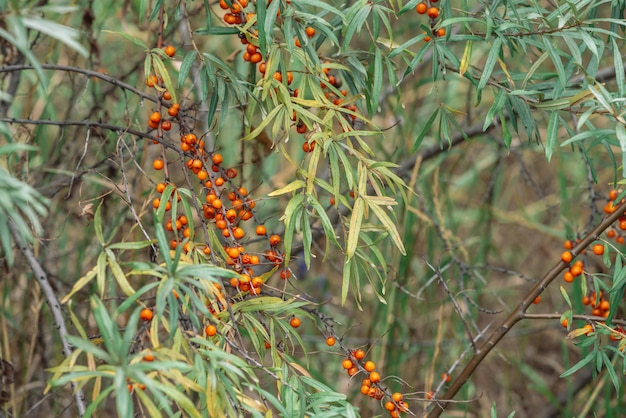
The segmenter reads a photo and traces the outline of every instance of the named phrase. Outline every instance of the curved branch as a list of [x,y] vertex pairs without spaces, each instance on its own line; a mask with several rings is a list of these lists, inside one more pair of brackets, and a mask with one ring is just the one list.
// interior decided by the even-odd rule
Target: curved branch
[[[94,71],[71,66],[48,64],[40,64],[41,68],[48,70],[64,71],[69,72],[74,72],[101,79],[109,83],[117,86],[121,88],[132,92],[144,99],[157,103],[158,99],[154,96],[145,93],[132,86],[121,81],[114,77]],[[13,65],[11,66],[0,67],[0,73],[23,71],[24,70],[34,70],[33,65]]]
[[[12,236],[17,246],[25,258],[36,278],[43,292],[50,309],[63,346],[63,351],[66,357],[70,357],[74,349],[67,340],[68,333],[60,304],[43,268],[35,256],[32,250],[24,241],[11,220],[9,220],[8,225]],[[79,416],[82,417],[85,413],[86,408],[85,401],[85,397],[83,392],[76,383],[72,381],[71,385],[74,395]]]

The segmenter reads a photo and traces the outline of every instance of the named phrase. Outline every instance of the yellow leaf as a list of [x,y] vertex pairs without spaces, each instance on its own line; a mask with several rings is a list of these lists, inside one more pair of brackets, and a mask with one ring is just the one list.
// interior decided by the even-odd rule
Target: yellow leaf
[[84,287],[96,276],[97,266],[92,269],[84,276],[79,279],[75,284],[69,294],[68,294],[61,300],[61,304],[65,304],[71,297],[73,295]]

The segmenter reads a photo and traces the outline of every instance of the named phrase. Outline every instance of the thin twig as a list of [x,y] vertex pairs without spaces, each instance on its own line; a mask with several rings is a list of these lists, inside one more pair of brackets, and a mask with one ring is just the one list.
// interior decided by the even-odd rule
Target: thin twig
[[[46,273],[35,256],[32,250],[24,241],[11,220],[9,220],[8,225],[12,236],[17,246],[24,256],[39,283],[42,290],[53,315],[54,322],[59,334],[62,343],[65,356],[69,358],[73,352],[73,348],[67,339],[68,333],[67,329],[59,301],[47,277]],[[75,382],[71,382],[71,386],[73,391],[79,416],[82,417],[86,410],[84,393]]]

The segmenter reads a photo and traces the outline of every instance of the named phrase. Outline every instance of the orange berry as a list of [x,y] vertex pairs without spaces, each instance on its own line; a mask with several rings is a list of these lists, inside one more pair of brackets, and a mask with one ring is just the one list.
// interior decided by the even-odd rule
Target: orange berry
[[171,93],[169,91],[165,91],[162,96],[164,100],[168,101],[171,100]]
[[140,318],[144,321],[151,321],[153,317],[153,313],[151,309],[145,308],[141,310],[140,314]]
[[436,19],[439,15],[439,9],[435,7],[432,7],[427,10],[427,15],[432,19]]
[[582,302],[584,306],[589,305],[591,304],[591,300],[589,296],[585,296],[582,298]]
[[[372,361],[366,361],[363,367],[369,372],[373,372],[375,369],[375,363]],[[370,378],[371,380],[371,376],[370,374]],[[371,381],[374,382],[374,380]]]
[[354,366],[351,360],[349,359],[344,359],[342,363],[342,367],[347,370],[348,370]]
[[312,27],[309,26],[305,28],[305,32],[308,37],[311,38],[316,34],[316,30]]
[[426,14],[428,8],[426,4],[424,3],[419,3],[416,7],[415,9],[418,14]]
[[291,276],[291,272],[289,270],[285,269],[280,272],[280,275],[281,279],[286,280]]
[[568,326],[568,319],[566,318],[564,318],[561,322],[562,327],[567,328]]
[[446,35],[446,31],[445,28],[440,28],[436,31],[436,35],[439,37],[444,37]]
[[573,248],[573,242],[570,240],[566,240],[564,243],[564,248],[568,250],[574,249]]
[[214,155],[213,153],[212,160],[213,164],[218,165],[222,163],[223,161],[223,156],[220,154],[219,153],[215,153]]
[[451,377],[448,373],[444,373],[441,375],[441,379],[445,381],[447,383],[451,381]]
[[158,84],[158,78],[154,75],[152,75],[148,77],[146,81],[146,85],[149,87],[153,87]]
[[260,288],[263,284],[263,280],[261,277],[257,276],[258,277],[254,277],[251,281],[251,285],[256,288]]
[[210,337],[215,336],[217,333],[217,329],[214,325],[210,324],[206,326],[205,331],[206,335]]
[[267,231],[265,226],[263,225],[258,225],[256,228],[256,234],[260,236],[262,236],[266,235]]
[[260,53],[256,52],[250,55],[250,62],[255,64],[261,62],[262,60],[262,56]]
[[295,317],[293,317],[290,321],[290,325],[294,328],[298,328],[301,324],[301,320],[299,318]]
[[617,199],[618,198],[619,192],[616,190],[611,190],[609,193],[609,199],[613,201]]
[[155,123],[159,123],[161,120],[161,114],[158,112],[153,112],[150,116],[149,121]]
[[390,411],[394,411],[396,409],[396,405],[391,401],[387,401],[384,406],[386,410]]
[[533,304],[539,304],[541,299],[541,296],[539,295],[533,300]]
[[403,398],[403,395],[401,393],[397,392],[395,393],[393,393],[392,396],[393,401],[397,403],[401,402]]
[[255,265],[259,264],[260,262],[260,260],[258,256],[257,255],[253,255],[251,256],[250,257],[250,264]]
[[281,237],[277,235],[273,235],[269,237],[270,245],[274,246],[278,245],[281,241]]
[[567,251],[564,251],[561,256],[561,260],[565,263],[569,263],[572,261],[573,257],[571,252]]
[[597,255],[601,255],[604,254],[604,246],[601,244],[595,244],[593,247],[593,253]]
[[211,204],[214,209],[220,209],[223,207],[223,203],[222,203],[221,199],[217,198],[213,200]]
[[604,206],[603,210],[606,214],[610,214],[614,212],[616,208],[613,201],[610,201]]
[[564,277],[565,282],[570,283],[574,281],[574,277],[571,272],[567,271],[568,272],[565,272],[563,277]]
[[164,161],[160,159],[156,159],[153,163],[153,168],[156,170],[162,170],[164,167]]
[[229,254],[227,255],[233,259],[237,259],[240,255],[240,251],[236,248],[231,248],[233,247],[226,249],[226,253]]
[[626,241],[626,239],[625,238],[621,236],[617,236],[615,239],[615,241],[619,244],[624,244]]
[[358,373],[358,369],[357,367],[353,367],[349,369],[348,370],[347,372],[349,376],[353,376]]
[[149,362],[153,362],[155,358],[153,354],[149,352],[143,356],[143,361]]
[[168,114],[172,117],[176,117],[178,114],[179,109],[173,106],[171,106],[168,110]]
[[362,360],[365,358],[366,352],[361,349],[357,349],[353,354],[354,357],[358,360]]
[[370,386],[362,385],[360,390],[361,394],[366,395],[368,395],[370,388]]
[[610,302],[606,300],[604,300],[599,304],[600,309],[605,311],[610,309]]
[[335,345],[336,341],[334,337],[330,336],[328,338],[327,336],[326,343],[327,345],[332,347],[333,346]]
[[432,38],[430,36],[426,36],[424,39],[425,42],[427,42],[431,41]]
[[612,229],[611,229],[607,231],[607,237],[610,238],[615,238],[616,234],[616,231]]
[[575,265],[571,267],[569,271],[574,277],[577,277],[581,275],[583,270],[582,269],[579,265]]
[[161,194],[162,193],[163,193],[166,187],[166,184],[164,183],[158,183],[156,186],[156,191]]
[[238,227],[233,230],[233,237],[238,240],[243,238],[245,236],[245,232],[242,228]]
[[299,48],[301,47],[301,43],[299,39],[300,38],[294,37],[294,45]]
[[171,130],[172,126],[172,123],[170,121],[166,120],[164,121],[162,121],[161,126],[164,131],[168,131]]
[[380,381],[381,377],[379,373],[374,371],[370,373],[369,378],[372,383],[376,383]]
[[176,54],[176,49],[174,46],[170,45],[169,45],[165,47],[164,51],[168,57],[174,57]]

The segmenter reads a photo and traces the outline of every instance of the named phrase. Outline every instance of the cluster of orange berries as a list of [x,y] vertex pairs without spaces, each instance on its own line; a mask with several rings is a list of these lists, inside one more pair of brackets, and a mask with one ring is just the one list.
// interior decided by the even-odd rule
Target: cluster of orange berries
[[[603,207],[604,213],[608,215],[614,212],[621,203],[624,203],[624,200],[616,203],[616,200],[619,196],[620,192],[616,190],[611,190],[609,194],[609,198],[607,204]],[[621,244],[626,243],[626,240],[623,235],[617,233],[616,229],[612,228],[607,230],[606,234],[609,239],[614,239],[616,243]],[[617,227],[622,231],[626,231],[626,216],[623,216],[618,219],[617,223]]]
[[[446,31],[445,28],[433,29],[436,23],[436,19],[440,16],[440,9],[432,5],[438,2],[438,0],[429,0],[426,2],[421,2],[417,5],[415,9],[417,13],[422,15],[426,14],[430,19],[430,23],[432,30],[432,35],[436,37],[442,37],[446,35]],[[428,42],[432,39],[431,36],[425,36],[424,41]]]
[[[567,272],[565,272],[563,277],[565,281],[569,283],[573,282],[576,277],[581,276],[584,270],[584,264],[582,260],[576,260],[573,265],[571,265]],[[567,251],[563,252],[561,255],[561,260],[569,265],[573,259],[573,254],[569,250],[573,249],[574,243],[570,240],[566,240],[564,243],[564,247]],[[592,246],[592,252],[596,255],[604,255],[604,244],[597,243]],[[584,249],[581,253],[585,253]]]
[[[202,214],[205,220],[212,222],[226,242],[224,249],[226,256],[226,263],[241,277],[232,279],[230,283],[234,289],[254,295],[260,294],[264,279],[254,273],[253,267],[260,264],[262,256],[273,265],[279,266],[284,261],[284,255],[277,248],[281,241],[281,237],[277,235],[268,235],[264,225],[257,225],[256,230],[257,236],[266,236],[270,247],[262,254],[247,253],[241,241],[246,235],[242,222],[252,219],[256,202],[248,197],[248,190],[243,187],[237,187],[232,182],[238,175],[237,169],[223,167],[223,156],[219,153],[206,151],[204,140],[196,136],[190,129],[186,128],[182,119],[173,120],[180,125],[180,149],[185,155],[185,166],[201,183],[205,192]],[[183,250],[188,253],[197,247],[206,257],[212,254],[210,245],[195,245],[193,241],[195,234],[186,215],[175,215],[166,221],[165,227],[167,231],[174,233],[175,237],[170,242],[170,247],[174,249],[184,242]],[[153,129],[160,127],[165,131],[170,131],[173,121],[164,120],[160,112],[153,112],[150,116],[148,124]],[[171,94],[161,88],[164,81],[153,75],[148,78],[146,84],[151,87],[160,87],[162,103],[171,99]],[[161,201],[168,184],[161,182],[156,185],[157,196],[152,203],[155,209],[162,205]],[[171,211],[174,197],[180,202],[181,196],[175,191],[165,203],[165,211]],[[168,115],[173,118],[177,118],[180,108],[179,104],[172,104],[168,110]],[[153,160],[153,168],[159,171],[165,168],[166,163],[161,158]],[[168,46],[164,49],[167,56],[175,56],[176,52],[174,47]],[[280,274],[281,279],[288,279],[292,273],[285,267]],[[234,4],[245,7],[248,2],[244,0]]]
[[[365,361],[366,353],[361,349],[351,350],[349,356],[342,361],[342,366],[347,372],[349,376],[355,376],[359,371],[359,366],[367,372],[368,376],[363,379],[360,390],[361,394],[368,396],[374,399],[381,400],[385,397],[385,391],[379,385],[382,376],[375,370],[376,366],[374,362],[369,360]],[[391,395],[389,400],[385,404],[385,409],[389,412],[391,417],[395,418],[399,417],[401,413],[409,411],[408,404],[404,401],[401,393],[396,392]],[[333,346],[336,342],[335,338],[331,336],[326,339],[326,345]]]

